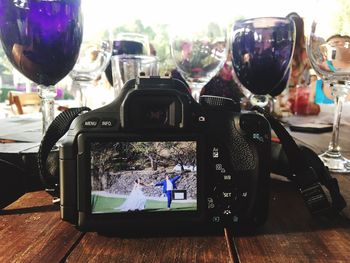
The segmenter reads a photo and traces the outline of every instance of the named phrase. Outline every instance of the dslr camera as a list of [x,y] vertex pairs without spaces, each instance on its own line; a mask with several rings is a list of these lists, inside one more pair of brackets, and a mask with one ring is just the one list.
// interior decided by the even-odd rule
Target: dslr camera
[[239,104],[230,99],[212,96],[202,96],[199,103],[193,99],[186,85],[176,78],[155,76],[149,77],[141,76],[127,82],[116,99],[108,105],[78,116],[72,123],[59,152],[60,178],[60,196],[61,218],[87,230],[153,228],[218,226],[223,227],[239,225],[258,226],[264,223],[268,214],[269,185],[270,141],[271,131],[269,123],[261,114],[254,112],[241,112]]

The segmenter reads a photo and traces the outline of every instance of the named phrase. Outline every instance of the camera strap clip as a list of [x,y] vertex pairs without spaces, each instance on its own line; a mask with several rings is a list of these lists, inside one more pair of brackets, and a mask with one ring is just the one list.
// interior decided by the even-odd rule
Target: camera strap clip
[[322,214],[328,210],[329,210],[331,206],[323,189],[320,183],[316,183],[305,189],[300,189],[300,192],[304,201],[308,208],[312,215],[313,214]]
[[[293,176],[287,175],[290,180],[294,182],[299,189],[303,199],[311,214],[320,214],[324,215],[329,214],[337,214],[346,206],[346,202],[342,195],[341,195],[337,179],[332,177],[328,169],[319,158],[316,153],[307,147],[303,146],[298,146],[292,137],[279,121],[266,111],[260,107],[254,106],[253,109],[264,115],[279,139],[288,162],[289,170]],[[323,185],[329,192],[331,200],[328,199],[321,185]]]

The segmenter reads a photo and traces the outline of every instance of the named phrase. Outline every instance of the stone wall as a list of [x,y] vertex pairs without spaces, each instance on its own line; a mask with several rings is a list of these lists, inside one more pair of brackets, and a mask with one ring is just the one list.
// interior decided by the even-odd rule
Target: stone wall
[[175,176],[180,175],[181,177],[176,181],[177,189],[182,190],[186,190],[188,199],[197,199],[197,176],[196,172],[187,172],[177,173],[163,169],[159,169],[158,171],[154,171],[150,169],[144,169],[146,170],[134,171],[127,171],[119,172],[115,173],[111,172],[102,176],[99,182],[93,182],[92,190],[103,190],[115,194],[119,194],[128,195],[132,191],[134,184],[135,180],[139,178],[140,180],[145,186],[143,186],[142,190],[146,196],[153,197],[160,197],[163,195],[162,190],[162,186],[155,186],[153,185],[164,180],[167,174],[171,178]]

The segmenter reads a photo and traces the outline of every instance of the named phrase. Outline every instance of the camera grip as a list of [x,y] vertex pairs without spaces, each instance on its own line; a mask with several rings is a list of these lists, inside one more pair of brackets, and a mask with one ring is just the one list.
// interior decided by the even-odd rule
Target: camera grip
[[[217,112],[214,111],[209,114],[209,120],[208,127],[215,127],[208,136],[210,139],[208,151],[211,157],[210,161],[213,168],[212,181],[215,186],[212,195],[208,195],[211,201],[211,196],[218,197],[214,202],[218,210],[212,212],[221,218],[229,225],[233,223],[245,224],[257,226],[263,224],[266,220],[268,208],[269,170],[269,159],[270,145],[270,128],[268,123],[264,117],[259,114],[253,113],[240,114],[240,113],[225,111],[220,111],[220,118],[217,118]],[[208,202],[208,207],[213,205]],[[213,150],[217,148],[217,152]]]

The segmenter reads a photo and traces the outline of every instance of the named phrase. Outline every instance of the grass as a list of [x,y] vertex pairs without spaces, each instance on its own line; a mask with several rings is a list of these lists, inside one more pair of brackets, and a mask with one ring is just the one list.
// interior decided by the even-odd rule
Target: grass
[[[99,213],[103,212],[104,213],[115,213],[120,210],[114,209],[122,205],[125,200],[125,198],[110,197],[106,197],[97,195],[92,195],[92,203],[95,203],[93,210],[94,212]],[[153,212],[166,211],[166,201],[146,200],[145,211],[149,210]],[[195,211],[197,208],[195,202],[185,203],[179,203],[171,202],[171,211]]]

